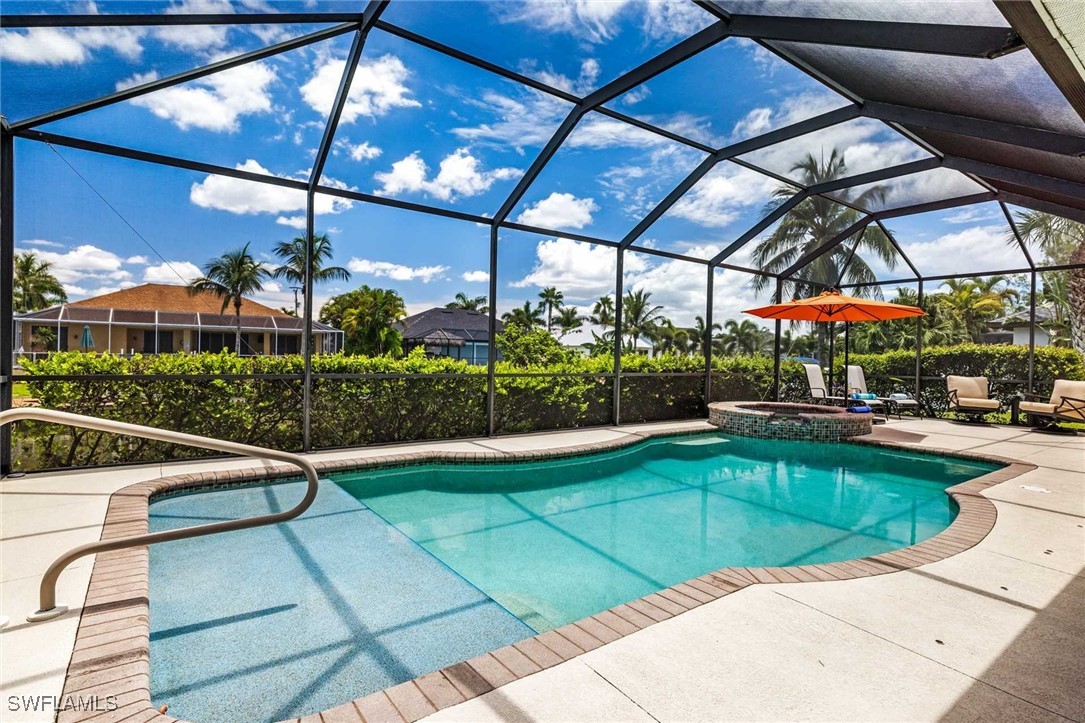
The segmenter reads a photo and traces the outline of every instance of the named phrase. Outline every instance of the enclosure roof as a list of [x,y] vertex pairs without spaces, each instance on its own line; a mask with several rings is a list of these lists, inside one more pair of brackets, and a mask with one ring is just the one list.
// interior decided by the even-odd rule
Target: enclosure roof
[[[121,88],[107,96],[10,123],[9,131],[20,137],[350,199],[449,217],[490,226],[553,235],[720,266],[807,197],[825,197],[861,212],[861,222],[816,252],[823,255],[875,221],[993,200],[1085,222],[1085,86],[1080,55],[1082,33],[1079,18],[1058,3],[985,0],[887,2],[768,0],[693,0],[703,17],[679,42],[593,90],[560,88],[420,34],[381,18],[390,3],[374,0],[365,5],[334,4],[354,12],[322,12],[326,4],[300,12],[278,12],[273,4],[255,13],[247,3],[236,13],[189,15],[178,13],[95,15],[3,15],[7,28],[229,24],[303,24],[311,34],[173,76]],[[388,34],[521,84],[542,95],[568,103],[568,115],[532,160],[502,204],[491,213],[473,214],[325,184],[323,174],[369,36]],[[43,132],[55,121],[139,97],[339,35],[354,38],[307,180],[174,158]],[[717,147],[624,113],[614,101],[727,39],[755,43],[824,84],[839,96],[842,107]],[[580,127],[600,117],[705,153],[704,160],[619,240],[523,224],[511,216],[557,153]],[[715,167],[732,163],[796,187],[796,196],[742,236],[722,240],[725,249],[709,260],[635,244]],[[801,153],[818,151],[817,132],[858,120],[879,122],[904,138],[908,163],[881,159],[861,173],[807,187],[789,171],[802,155],[782,156],[789,141]],[[852,191],[882,183],[896,196],[880,208],[856,204]],[[449,37],[464,40],[481,31],[465,22],[450,28]],[[706,93],[726,92],[727,80],[710,74],[703,79]],[[803,256],[779,276],[792,277],[817,257]]]
[[[485,341],[489,339],[488,328],[489,318],[487,314],[471,310],[435,307],[403,319],[398,325],[405,340],[420,340],[427,344],[429,337],[436,335],[449,339],[457,338],[463,341]],[[497,320],[497,332],[501,333],[504,327],[503,322]]]

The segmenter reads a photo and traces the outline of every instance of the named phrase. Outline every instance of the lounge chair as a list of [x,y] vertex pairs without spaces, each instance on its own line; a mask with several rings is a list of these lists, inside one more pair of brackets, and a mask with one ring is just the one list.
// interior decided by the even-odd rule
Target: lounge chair
[[816,403],[827,403],[845,406],[848,399],[844,397],[831,395],[827,387],[821,367],[817,364],[803,363],[807,378],[809,397],[809,401]]
[[1024,412],[1027,416],[1031,426],[1050,429],[1056,429],[1059,421],[1076,422],[1085,422],[1085,381],[1080,381],[1057,379],[1054,384],[1050,399],[1034,394],[1026,394],[1026,399],[1015,399],[1011,420],[1016,424],[1020,412]]
[[987,377],[982,376],[974,377],[947,375],[946,380],[948,404],[948,410],[964,416],[972,421],[982,421],[983,416],[1000,411],[1001,403],[996,399],[990,398],[990,385]]
[[[867,400],[869,404],[873,401],[883,405],[889,412],[894,413],[900,418],[900,409],[908,409],[918,416],[922,416],[922,408],[919,402],[910,395],[898,395],[891,397],[878,396],[876,400]],[[850,392],[868,395],[869,393],[863,368],[856,365],[848,365],[847,370],[848,388]]]

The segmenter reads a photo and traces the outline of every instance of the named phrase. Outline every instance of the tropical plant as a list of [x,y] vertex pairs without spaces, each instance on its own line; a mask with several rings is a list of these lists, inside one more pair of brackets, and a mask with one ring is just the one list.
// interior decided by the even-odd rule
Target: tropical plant
[[956,312],[960,317],[971,340],[975,342],[980,342],[989,322],[1004,313],[1005,307],[1004,303],[997,293],[982,288],[973,277],[962,279],[950,279],[943,282],[942,286],[947,289],[947,293],[941,295],[937,302]]
[[555,287],[546,287],[539,293],[540,305],[546,309],[546,327],[549,332],[553,330],[553,312],[562,308],[564,300],[564,294]]
[[244,297],[262,291],[264,283],[271,275],[262,263],[256,261],[249,251],[249,243],[240,249],[228,252],[208,262],[204,267],[204,275],[191,281],[188,285],[189,294],[211,293],[222,300],[221,312],[224,313],[229,306],[233,306],[236,324],[235,345],[235,353],[241,355],[241,313]]
[[406,316],[405,302],[398,293],[391,289],[373,288],[364,285],[357,290],[357,295],[353,298],[354,304],[342,312],[341,327],[347,337],[346,346],[349,351],[372,356],[388,355],[399,356],[403,353],[402,335],[396,324]]
[[635,351],[641,335],[650,338],[661,318],[660,311],[664,308],[659,305],[654,305],[650,303],[651,293],[643,290],[636,290],[625,293],[623,300],[622,334],[630,338],[630,346]]
[[[1045,265],[1077,265],[1067,272],[1069,277],[1064,287],[1072,347],[1080,353],[1085,354],[1085,224],[1061,217],[1036,211],[1015,212],[1016,224],[1023,238],[1037,245],[1045,255]],[[1007,241],[1015,242],[1011,234]]]
[[[272,277],[286,279],[291,285],[299,287],[303,299],[305,292],[305,273],[306,243],[304,237],[296,237],[292,240],[276,242],[273,252],[284,262],[272,271]],[[327,234],[313,235],[311,268],[314,285],[330,281],[349,281],[352,274],[344,267],[324,265],[332,259],[332,249],[331,242]],[[295,297],[295,311],[293,315],[297,316],[297,297]]]
[[694,327],[690,330],[690,353],[695,354],[703,351],[706,340],[710,340],[710,336],[722,330],[722,326],[718,323],[713,323],[710,333],[706,326],[706,322],[703,316],[697,315],[695,319]]
[[657,324],[652,332],[652,339],[658,351],[665,353],[680,355],[689,355],[691,346],[691,330],[677,326],[669,319],[664,318]]
[[18,253],[14,258],[13,297],[13,306],[16,311],[25,313],[67,302],[67,296],[63,286],[51,271],[52,266],[50,262],[41,260],[32,252]]
[[486,296],[468,297],[464,292],[458,292],[455,297],[455,300],[446,304],[445,308],[475,311],[485,314],[489,312]]
[[613,299],[607,295],[599,299],[594,305],[588,323],[605,328],[614,328],[615,322],[615,312]]
[[562,338],[569,333],[583,327],[584,321],[584,317],[581,315],[576,307],[561,307],[555,320],[559,331],[559,338]]
[[522,307],[518,307],[502,315],[502,320],[506,323],[512,323],[524,328],[531,328],[543,325],[544,321],[543,316],[543,309],[542,305],[532,306],[531,301],[525,301]]
[[764,353],[774,342],[775,334],[769,332],[750,320],[746,319],[740,322],[733,319],[725,321],[723,328],[723,333],[719,340],[719,346],[721,351],[726,354],[738,356],[754,356]]

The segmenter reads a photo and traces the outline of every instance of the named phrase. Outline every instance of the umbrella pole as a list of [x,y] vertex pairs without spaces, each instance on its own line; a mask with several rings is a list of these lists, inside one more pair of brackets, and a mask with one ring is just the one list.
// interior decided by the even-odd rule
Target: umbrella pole
[[831,320],[828,325],[829,345],[829,354],[828,385],[827,396],[833,396],[834,369],[835,335],[835,324]]
[[848,379],[848,370],[850,347],[849,340],[850,322],[845,322],[845,330],[844,341],[845,345],[844,356],[844,370],[845,392],[845,396],[849,396],[850,389],[848,389],[849,380]]

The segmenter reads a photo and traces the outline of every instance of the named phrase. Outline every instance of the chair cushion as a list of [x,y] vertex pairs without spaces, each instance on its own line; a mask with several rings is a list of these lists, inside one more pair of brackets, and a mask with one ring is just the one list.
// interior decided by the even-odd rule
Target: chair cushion
[[1085,409],[1082,409],[1083,405],[1079,403],[1060,405],[1054,410],[1059,419],[1074,421],[1085,422]]
[[982,376],[974,377],[948,375],[946,378],[947,390],[956,390],[958,397],[962,398],[979,399],[984,400],[988,398],[989,388],[988,379]]
[[1054,384],[1051,403],[1057,405],[1061,403],[1062,397],[1067,397],[1085,400],[1085,381],[1057,379]]
[[1043,414],[1050,414],[1054,413],[1056,409],[1056,405],[1042,402],[1035,402],[1023,401],[1019,403],[1019,410],[1026,413]]
[[907,407],[918,406],[919,402],[913,398],[905,397],[897,398],[899,397],[890,397],[888,398],[881,398],[885,401],[891,401],[898,406],[903,407]]
[[972,409],[984,409],[997,410],[1001,407],[998,400],[984,398],[964,397],[959,397],[957,408]]

